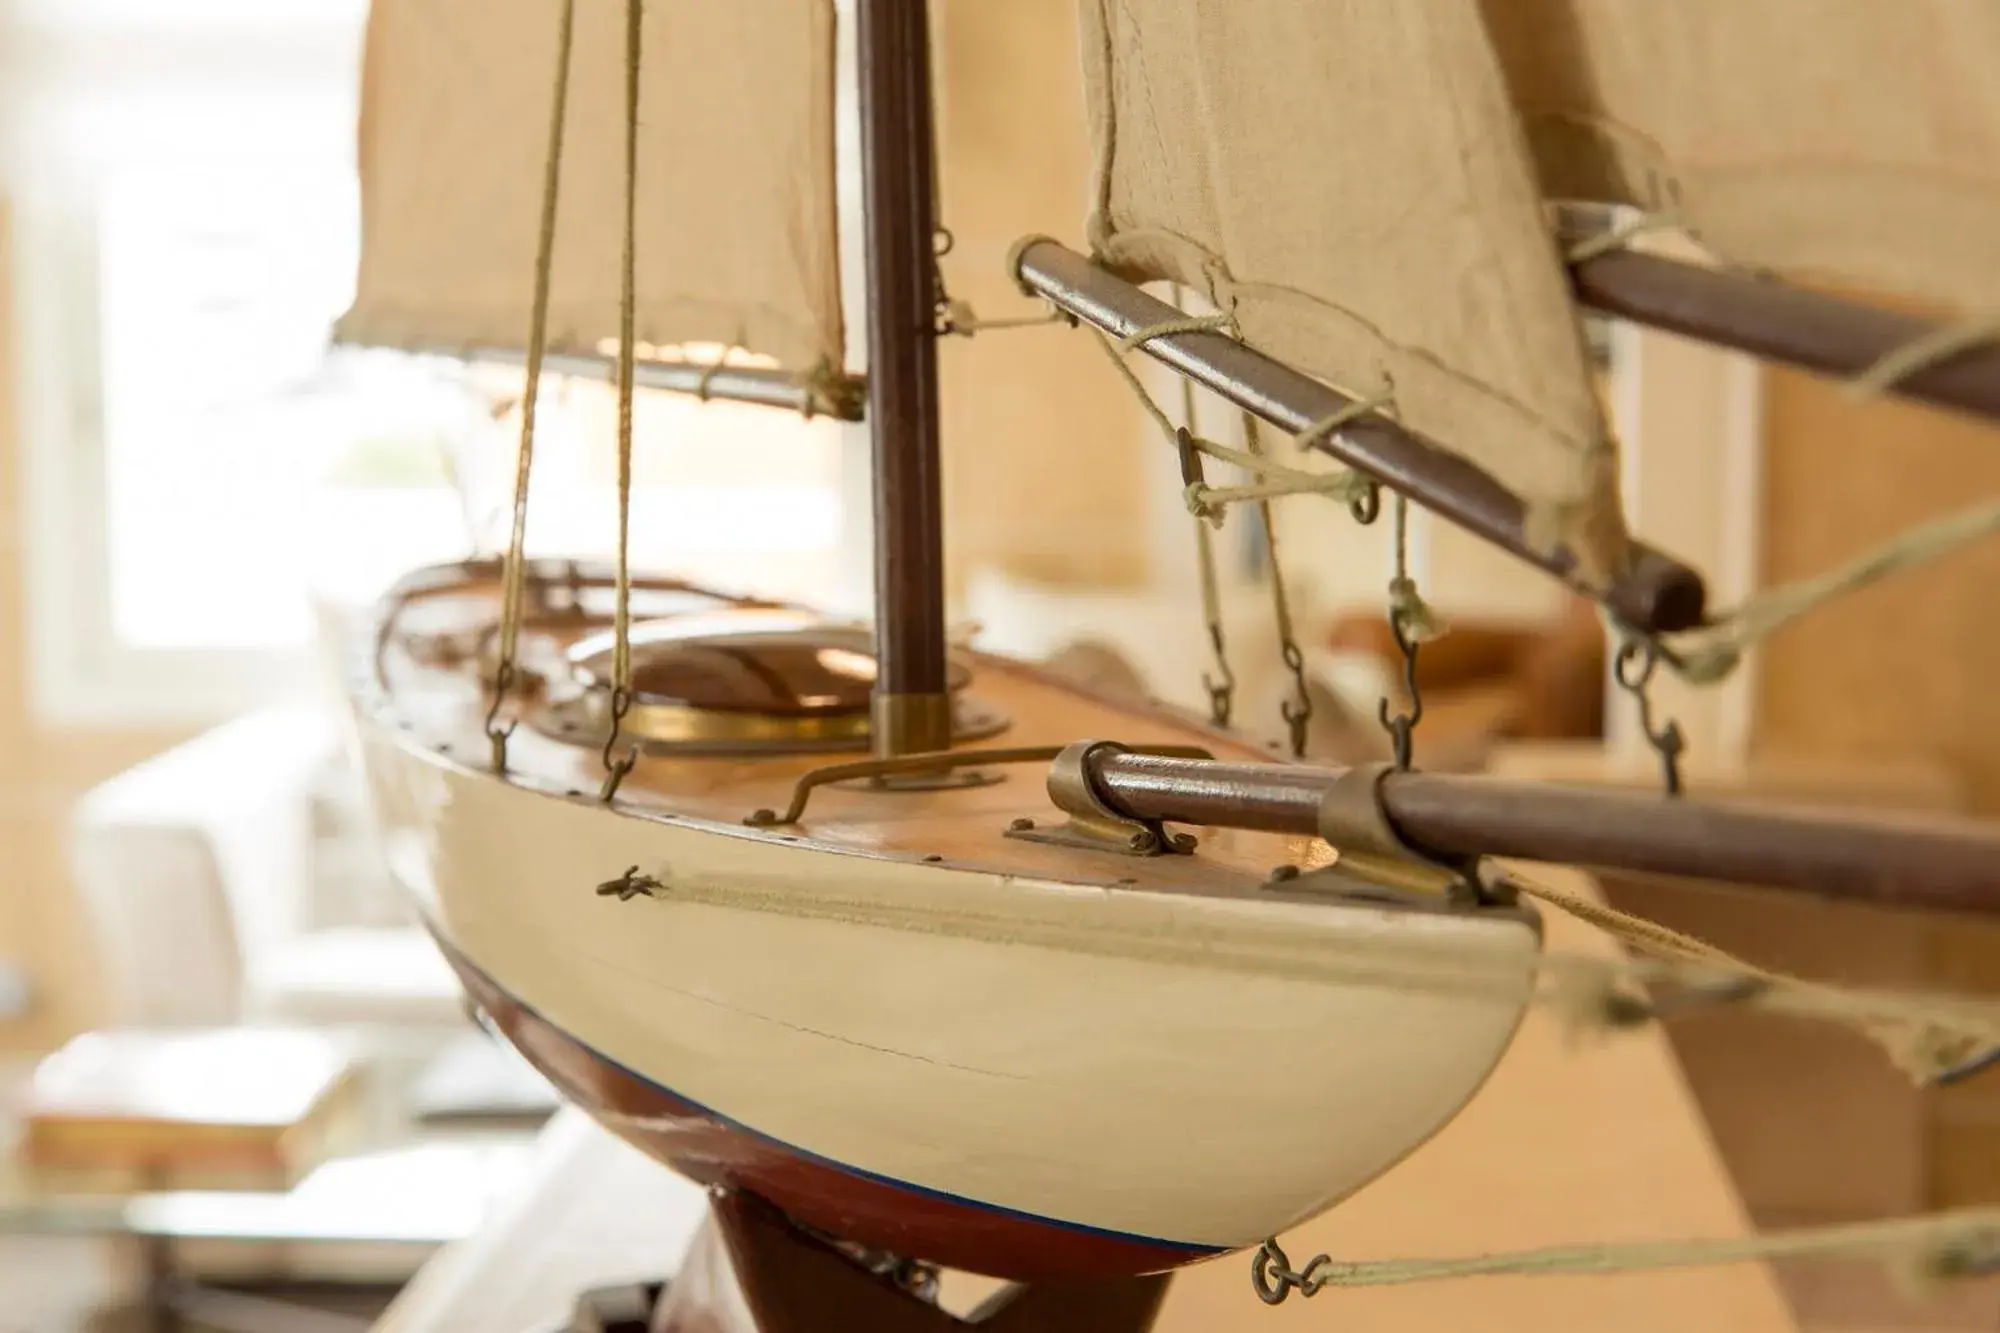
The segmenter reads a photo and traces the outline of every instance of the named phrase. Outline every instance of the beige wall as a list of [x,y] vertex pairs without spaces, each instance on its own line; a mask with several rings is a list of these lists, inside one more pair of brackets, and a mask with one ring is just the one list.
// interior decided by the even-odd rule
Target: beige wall
[[[1832,754],[1859,761],[1911,758],[1935,761],[1961,781],[1973,810],[2000,816],[2000,621],[1991,614],[2000,580],[2000,542],[1988,539],[1937,563],[1890,580],[1802,620],[1770,642],[1758,675],[1754,735],[1758,748]],[[1762,518],[1763,582],[1791,580],[1845,561],[1919,521],[2000,495],[2000,429],[1939,411],[1891,401],[1857,406],[1833,386],[1797,373],[1771,372],[1766,376],[1766,469]],[[1938,1202],[1995,1201],[2000,1191],[2000,1076],[1988,1076],[1926,1097],[1931,1185]],[[2000,928],[1990,924],[1933,922],[1897,948],[1914,949],[1912,981],[2000,993]]]
[[0,323],[0,956],[25,965],[35,989],[35,1008],[24,1022],[0,1024],[0,1052],[43,1049],[93,1021],[94,965],[88,935],[67,881],[63,851],[64,820],[71,803],[91,785],[181,738],[182,733],[167,731],[108,731],[48,727],[37,722],[30,709],[22,511],[22,454],[13,371],[15,364],[9,274],[12,252],[4,211],[0,216]]
[[[1829,751],[1848,757],[1919,755],[1944,762],[1963,778],[1975,809],[2000,815],[2000,620],[1991,614],[2000,575],[2000,543],[1989,540],[1816,612],[1775,637],[1765,653],[1756,701],[1759,745]],[[2000,429],[1929,409],[1889,401],[1859,406],[1830,385],[1795,373],[1773,372],[1766,378],[1766,481],[1762,519],[1763,581],[1771,585],[1823,570],[1857,555],[1925,518],[1949,513],[2000,494]]]
[[[946,476],[946,523],[957,577],[983,564],[1030,581],[1060,587],[1134,587],[1148,576],[1146,495],[1137,470],[1145,464],[1168,465],[1159,453],[1144,453],[1143,417],[1085,332],[1054,326],[947,339],[941,348]],[[1082,249],[1090,179],[1074,0],[1009,0],[945,6],[938,14],[942,220],[956,239],[944,266],[947,288],[989,318],[1038,313],[1005,276],[1006,254],[1022,235],[1045,234]]]

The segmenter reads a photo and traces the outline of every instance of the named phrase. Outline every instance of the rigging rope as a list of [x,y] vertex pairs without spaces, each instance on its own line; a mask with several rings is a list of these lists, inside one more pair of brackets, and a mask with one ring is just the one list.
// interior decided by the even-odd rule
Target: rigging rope
[[[1236,679],[1229,660],[1212,536],[1197,515],[1193,528],[1198,564],[1203,611],[1215,674],[1203,673],[1202,684],[1210,696],[1210,722],[1218,728],[1227,727],[1232,717]],[[1193,446],[1196,403],[1193,381],[1181,376],[1179,380],[1183,425],[1174,433],[1186,485],[1199,484],[1201,461]],[[1174,288],[1176,306],[1183,299],[1180,287]]]
[[[1189,432],[1190,444],[1202,455],[1234,464],[1270,480],[1253,486],[1217,488],[1199,484],[1188,489],[1189,508],[1218,526],[1220,509],[1228,504],[1306,493],[1324,494],[1347,503],[1363,523],[1373,518],[1370,509],[1379,491],[1379,482],[1351,468],[1323,474],[1289,468],[1264,457],[1233,449]],[[1115,340],[1095,329],[1093,335],[1142,407],[1169,441],[1176,441],[1178,427],[1160,409],[1120,353],[1125,342],[1139,343],[1180,330],[1180,320],[1138,329],[1125,340]],[[1386,394],[1361,399],[1307,427],[1295,439],[1308,442],[1325,436],[1369,411],[1378,410],[1393,399]],[[1223,317],[1189,317],[1204,321]]]
[[1744,652],[1752,645],[1822,605],[1906,569],[1929,562],[1975,540],[2000,531],[1999,500],[1921,523],[1843,566],[1759,593],[1719,618],[1711,628],[1671,639],[1663,656],[1675,673],[1697,685],[1723,680],[1740,665]]
[[[1903,570],[1930,561],[2000,529],[2000,502],[1981,506],[1921,523],[1843,566],[1759,593],[1700,631],[1678,637],[1657,651],[1677,675],[1697,686],[1719,682],[1736,670],[1748,648],[1818,607]],[[1902,381],[1974,347],[2000,340],[2000,315],[1991,315],[1931,331],[1884,355],[1846,385],[1853,397],[1870,398],[1890,390]],[[1642,233],[1680,227],[1679,214],[1671,210],[1635,216],[1617,226],[1584,238],[1569,249],[1566,258],[1574,264],[1625,246]]]
[[970,337],[982,332],[1027,328],[1067,322],[1068,317],[1059,311],[1050,311],[1040,315],[986,319],[979,316],[971,303],[963,300],[940,299],[939,331],[946,334]]
[[[1647,958],[1698,969],[1673,980],[1722,995],[1746,1007],[1842,1023],[1874,1042],[1900,1070],[1919,1083],[1929,1083],[1981,1051],[2000,1045],[2000,1012],[1986,1002],[1956,1003],[1944,998],[1861,991],[1806,980],[1757,966],[1695,937],[1597,901],[1562,891],[1513,871],[1503,871],[1496,880],[1583,921]],[[1621,979],[1608,974],[1566,981],[1554,1003],[1583,1025],[1624,1026],[1631,1009],[1628,999],[1616,990]]]
[[[1271,581],[1274,624],[1280,645],[1280,657],[1292,676],[1292,698],[1280,701],[1280,715],[1287,728],[1290,752],[1296,760],[1306,757],[1309,728],[1313,713],[1312,699],[1307,686],[1304,655],[1297,642],[1284,576],[1279,556],[1273,509],[1267,498],[1259,502],[1259,507],[1264,553]],[[1260,459],[1264,457],[1259,425],[1255,417],[1247,411],[1242,413],[1241,423],[1248,455]]]
[[632,700],[630,633],[629,523],[632,480],[632,455],[635,379],[637,142],[638,138],[644,0],[626,0],[625,123],[623,224],[617,393],[617,533],[612,686],[608,732],[601,756],[606,770],[599,797],[608,804],[636,763],[637,746],[630,747],[623,756],[613,756]]
[[1255,484],[1235,487],[1213,487],[1202,484],[1188,486],[1185,496],[1190,511],[1219,527],[1227,505],[1251,501],[1263,501],[1293,494],[1321,494],[1345,503],[1363,523],[1362,512],[1372,508],[1378,494],[1378,484],[1363,474],[1348,468],[1324,474],[1294,470],[1257,455],[1240,452],[1220,444],[1197,437],[1192,441],[1197,450],[1207,456],[1236,464],[1267,478]]
[[[1123,354],[1155,338],[1181,333],[1227,329],[1236,334],[1233,314],[1182,316],[1143,326],[1115,341],[1099,330],[1092,333],[1134,396],[1181,456],[1185,502],[1195,519],[1202,602],[1216,673],[1203,678],[1211,699],[1211,720],[1219,727],[1229,723],[1235,680],[1227,659],[1213,543],[1206,526],[1222,527],[1228,505],[1253,501],[1259,505],[1282,659],[1293,678],[1293,697],[1280,705],[1293,757],[1304,757],[1312,709],[1302,650],[1298,647],[1278,553],[1270,499],[1293,494],[1319,493],[1344,502],[1357,522],[1368,525],[1379,513],[1380,483],[1353,468],[1318,474],[1279,465],[1264,453],[1255,418],[1246,411],[1242,416],[1247,450],[1238,451],[1193,432],[1194,382],[1181,375],[1184,425],[1177,427],[1154,401]],[[1415,703],[1414,644],[1443,632],[1404,568],[1406,502],[1398,498],[1398,579],[1391,584],[1392,621],[1405,654],[1409,693]],[[1369,413],[1393,409],[1394,389],[1392,384],[1373,394],[1356,396],[1344,407],[1309,425],[1293,438],[1302,450]],[[1201,475],[1201,457],[1230,462],[1259,478],[1248,486],[1212,487]],[[1384,700],[1382,716],[1407,764],[1409,730],[1417,715],[1391,723]]]
[[1400,494],[1395,497],[1393,542],[1394,572],[1390,581],[1388,618],[1394,642],[1401,656],[1406,709],[1392,715],[1390,700],[1385,696],[1378,703],[1378,722],[1390,734],[1396,768],[1405,771],[1412,767],[1414,731],[1423,716],[1423,703],[1416,673],[1418,652],[1421,644],[1441,636],[1444,631],[1436,616],[1422,599],[1408,570],[1408,499]]
[[1919,1284],[1992,1271],[2000,1255],[2000,1208],[1968,1208],[1902,1218],[1797,1229],[1723,1240],[1580,1244],[1444,1259],[1402,1259],[1342,1262],[1321,1254],[1296,1271],[1275,1241],[1267,1242],[1253,1264],[1253,1281],[1260,1296],[1269,1304],[1280,1304],[1293,1288],[1308,1298],[1327,1287],[1375,1286],[1481,1275],[1607,1274],[1802,1256],[1881,1257]]
[[564,0],[558,25],[557,58],[534,274],[531,316],[509,543],[503,565],[499,660],[492,685],[492,697],[485,723],[495,773],[506,772],[507,749],[514,722],[499,723],[499,714],[514,681],[524,579],[525,532],[540,381],[545,354],[551,279],[574,27],[575,0]]
[[[1229,664],[1212,540],[1205,524],[1198,519],[1194,525],[1203,614],[1215,672],[1204,672],[1203,684],[1209,695],[1211,722],[1218,727],[1228,727],[1232,714],[1235,677]],[[1169,332],[1184,331],[1185,319],[1135,330],[1126,340],[1116,342],[1099,330],[1091,329],[1093,340],[1099,345],[1148,415],[1177,451],[1191,450],[1207,454],[1212,448],[1186,427],[1178,427],[1158,405],[1121,354],[1127,340],[1134,345]],[[1187,317],[1200,322],[1202,327],[1220,327],[1226,316]],[[1184,406],[1192,422],[1192,385],[1183,379]]]
[[1886,354],[1847,384],[1849,396],[1858,399],[1869,399],[1887,392],[1903,381],[1971,349],[2000,340],[2000,315],[1989,315],[1981,318],[1935,329]]

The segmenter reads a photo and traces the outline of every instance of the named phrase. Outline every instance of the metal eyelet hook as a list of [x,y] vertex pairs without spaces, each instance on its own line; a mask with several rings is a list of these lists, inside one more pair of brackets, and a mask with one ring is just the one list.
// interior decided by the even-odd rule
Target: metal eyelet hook
[[1407,771],[1413,763],[1413,730],[1423,717],[1423,703],[1416,672],[1419,642],[1408,633],[1402,614],[1392,614],[1389,621],[1392,635],[1402,656],[1404,689],[1409,702],[1409,711],[1392,716],[1388,698],[1384,698],[1378,702],[1378,721],[1390,734],[1394,750],[1394,761],[1398,770]]
[[1280,702],[1280,716],[1288,727],[1290,750],[1294,758],[1305,758],[1309,728],[1314,712],[1312,702],[1306,683],[1304,656],[1296,642],[1287,639],[1281,648],[1281,658],[1293,677],[1294,697]]
[[1211,721],[1217,728],[1228,728],[1233,712],[1233,696],[1236,684],[1233,672],[1226,661],[1226,644],[1219,625],[1211,625],[1209,631],[1211,643],[1220,672],[1219,676],[1204,672],[1201,680],[1209,696]]
[[622,723],[632,704],[632,695],[629,690],[617,688],[612,691],[611,724],[601,755],[606,774],[599,792],[600,800],[606,804],[613,800],[622,782],[636,766],[639,750],[637,743],[630,745],[622,756],[614,758],[613,753],[621,735]]
[[1681,795],[1683,789],[1679,760],[1685,748],[1685,739],[1676,721],[1669,720],[1663,727],[1655,728],[1649,685],[1658,665],[1660,651],[1650,640],[1630,638],[1621,644],[1614,660],[1614,677],[1619,687],[1634,698],[1639,714],[1639,725],[1648,742],[1659,757],[1665,793],[1672,798]]
[[493,770],[497,775],[507,772],[507,745],[516,726],[515,720],[509,719],[504,725],[500,725],[499,716],[505,701],[514,684],[515,671],[512,663],[503,661],[499,666],[494,677],[492,699],[484,721],[484,729],[490,745]]
[[1326,1272],[1334,1263],[1328,1254],[1319,1254],[1310,1260],[1302,1271],[1293,1269],[1285,1252],[1273,1237],[1265,1241],[1253,1255],[1251,1275],[1254,1289],[1265,1304],[1275,1306],[1283,1303],[1295,1288],[1305,1299],[1315,1296],[1327,1283]]
[[1286,1279],[1292,1276],[1287,1255],[1274,1239],[1263,1243],[1253,1256],[1251,1274],[1254,1289],[1261,1300],[1268,1305],[1279,1305],[1285,1301],[1295,1283]]
[[1349,508],[1351,516],[1358,525],[1365,526],[1372,525],[1381,514],[1381,487],[1377,484],[1369,484],[1349,500]]

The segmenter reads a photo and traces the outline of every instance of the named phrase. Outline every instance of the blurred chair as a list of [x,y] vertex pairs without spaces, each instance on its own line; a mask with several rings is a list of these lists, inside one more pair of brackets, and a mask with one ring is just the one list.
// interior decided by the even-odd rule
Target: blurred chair
[[316,906],[315,793],[339,750],[336,724],[323,708],[271,708],[237,719],[120,774],[87,793],[71,817],[71,874],[96,933],[107,991],[107,1021],[122,1026],[172,1026],[264,1022],[398,1029],[462,1029],[465,1021],[456,980],[417,926],[326,923]]

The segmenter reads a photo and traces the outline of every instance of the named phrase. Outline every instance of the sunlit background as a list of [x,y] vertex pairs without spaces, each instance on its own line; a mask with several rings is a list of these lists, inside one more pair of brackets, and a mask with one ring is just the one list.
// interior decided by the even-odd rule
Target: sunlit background
[[[146,1228],[190,1239],[183,1278],[331,1283],[311,1315],[210,1304],[194,1326],[355,1333],[446,1242],[483,1232],[488,1276],[432,1281],[429,1310],[525,1279],[494,1250],[653,1272],[700,1212],[679,1183],[578,1121],[549,1118],[545,1086],[499,1066],[385,869],[342,737],[329,663],[370,598],[414,566],[503,550],[510,520],[523,370],[328,346],[353,291],[359,240],[355,126],[365,0],[0,0],[0,241],[0,865],[0,1333],[123,1329],[146,1289]],[[1861,1044],[1736,1013],[1704,1017],[1487,1122],[1507,1157],[1577,1168],[1521,1207],[1594,1199],[1588,1239],[1647,1232],[1667,1199],[1706,1227],[1834,1222],[2000,1199],[2000,1079],[1916,1089]],[[947,563],[954,634],[1031,658],[1102,649],[1157,698],[1204,711],[1210,649],[1178,462],[1081,332],[1056,327],[943,342]],[[1884,402],[1859,409],[1827,384],[1625,326],[1598,339],[1634,529],[1706,572],[1718,604],[1836,565],[1892,531],[2000,486],[1991,430]],[[2000,566],[1986,549],[1803,622],[1703,698],[1664,683],[1658,706],[1688,733],[1695,784],[1931,812],[2000,811],[2000,642],[1988,612]],[[260,1063],[230,1039],[263,1024],[383,1036],[359,1100],[371,1139],[282,1190],[161,1192],[133,1182],[84,1202],[31,1187],[14,1168],[14,1104],[39,1062],[86,1033],[58,1070],[123,1059],[104,1033],[194,1032],[218,1040],[166,1062],[185,1074],[160,1094],[174,1106],[241,1107],[342,1057],[294,1045]],[[866,431],[769,410],[641,393],[631,525],[634,566],[865,617],[870,597]],[[1604,689],[1603,634],[1592,608],[1462,531],[1416,518],[1411,568],[1454,634],[1435,647],[1418,763],[1619,786],[1655,780],[1629,701]],[[1029,232],[1080,240],[1090,185],[1074,63],[1076,0],[946,0],[938,40],[949,287],[987,315],[1036,314],[1001,272],[1009,245]],[[1804,974],[1839,960],[1885,986],[2000,989],[2000,940],[1926,919],[1605,879],[1612,901]],[[1276,519],[1298,633],[1317,702],[1316,757],[1380,751],[1376,706],[1400,670],[1384,641],[1388,534],[1301,499]],[[543,388],[528,530],[529,551],[609,557],[616,536],[614,403],[606,384],[551,376]],[[1280,737],[1288,692],[1261,533],[1246,508],[1216,538],[1239,727],[1261,745]],[[1898,1331],[1877,1279],[1788,1270],[1775,1279],[1731,1273],[1815,1333]],[[1464,1184],[1499,1148],[1425,1175],[1376,1215],[1428,1237],[1439,1220],[1513,1208]],[[1252,1329],[1343,1324],[1339,1300],[1266,1312],[1236,1270],[1210,1264],[1189,1282]],[[1198,397],[1193,424],[1228,442],[1238,414]],[[532,1171],[566,1202],[524,1212],[517,1190]],[[1929,1327],[1993,1329],[1991,1299]],[[1145,383],[1178,419],[1176,386],[1143,365]],[[857,283],[847,283],[849,342],[861,340]],[[856,249],[848,169],[843,243]]]
[[[33,44],[11,60],[22,203],[16,234],[37,260],[20,319],[35,371],[23,384],[26,407],[48,426],[31,440],[39,513],[69,547],[38,575],[56,663],[92,656],[97,679],[118,680],[120,660],[194,662],[237,679],[306,647],[316,623],[312,605],[355,606],[416,565],[504,548],[519,424],[520,370],[328,347],[330,328],[351,299],[360,240],[354,134],[364,2],[335,0],[274,6],[214,0],[158,5],[94,1],[28,5],[20,16]],[[641,393],[631,526],[633,563],[729,588],[825,602],[843,598],[840,427],[754,409]],[[528,537],[529,549],[609,556],[615,532],[615,444],[608,386],[552,377],[542,399]]]

